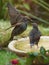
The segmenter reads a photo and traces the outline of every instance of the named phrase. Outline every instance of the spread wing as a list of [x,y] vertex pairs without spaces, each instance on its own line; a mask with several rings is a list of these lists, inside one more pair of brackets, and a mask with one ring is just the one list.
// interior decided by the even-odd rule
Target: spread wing
[[7,5],[10,18],[11,22],[10,20],[11,25],[14,25],[19,22],[23,19],[23,17],[18,10],[19,9],[15,9],[9,2]]

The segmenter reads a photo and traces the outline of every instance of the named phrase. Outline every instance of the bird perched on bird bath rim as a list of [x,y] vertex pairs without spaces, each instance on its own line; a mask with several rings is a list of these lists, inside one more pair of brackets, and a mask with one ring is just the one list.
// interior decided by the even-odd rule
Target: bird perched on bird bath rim
[[29,34],[30,44],[31,49],[33,45],[34,47],[34,44],[36,44],[38,48],[38,43],[40,39],[41,33],[39,29],[38,30],[38,26],[37,23],[33,23],[32,26],[33,24],[33,28]]

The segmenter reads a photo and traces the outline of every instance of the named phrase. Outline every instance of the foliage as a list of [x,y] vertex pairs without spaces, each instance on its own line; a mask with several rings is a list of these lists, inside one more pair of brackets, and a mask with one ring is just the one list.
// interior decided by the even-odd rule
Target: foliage
[[[20,12],[26,15],[36,19],[37,20],[39,20],[41,22],[46,24],[49,25],[49,21],[48,23],[47,21],[35,16],[31,14],[24,11],[19,10]],[[38,21],[37,21],[37,22],[38,22]]]
[[4,19],[6,15],[6,11],[7,13],[6,8],[6,0],[4,3],[4,0],[0,0],[0,19],[4,18],[2,19]]
[[[49,62],[49,55],[47,56],[46,52],[47,53],[49,54],[49,51],[45,50],[45,48],[41,47],[40,50],[40,52],[34,52],[28,53],[29,57],[28,55],[27,60],[26,62],[28,63],[25,63],[30,65],[34,64],[33,62],[35,61],[35,64],[40,64],[45,64]],[[37,62],[38,60],[38,63]]]
[[[10,64],[11,60],[13,62],[14,61],[15,63],[15,59],[17,62],[17,59],[20,64],[21,65],[26,65],[39,64],[47,64],[49,61],[49,57],[48,53],[49,55],[49,50],[45,50],[45,48],[41,47],[40,50],[40,52],[32,52],[28,53],[28,56],[27,57],[19,58],[16,54],[12,52],[7,49],[4,49],[0,50],[0,64],[3,65],[5,64],[6,65]],[[6,58],[6,62],[5,60]]]
[[[6,5],[7,5],[7,2],[13,3],[17,9],[17,8],[22,11],[20,11],[22,13],[23,12],[23,14],[27,15],[28,17],[34,18],[34,19],[38,20],[38,22],[36,21],[38,23],[38,22],[42,22],[43,23],[43,22],[49,25],[49,22],[48,21],[49,21],[49,19],[48,18],[49,16],[48,13],[49,13],[49,6],[47,2],[43,0],[32,0],[30,1],[30,0],[21,0],[20,2],[19,0],[10,0],[8,1],[8,0],[0,0],[0,7],[1,9],[0,9],[1,15],[0,15],[0,19],[4,18],[3,19],[7,19],[8,18],[7,6]],[[42,10],[42,11],[41,10]],[[45,12],[45,13],[44,13]],[[43,14],[44,13],[44,14]]]
[[10,61],[11,60],[19,57],[14,53],[7,50],[3,50],[5,49],[1,50],[0,51],[0,65],[8,65],[8,64]]
[[[5,22],[7,21],[0,20],[0,46],[2,46],[6,45],[8,40],[10,37],[11,29],[10,29],[7,31],[4,30],[10,26],[10,25],[9,21]],[[9,33],[9,31],[10,31],[10,32]]]
[[38,57],[38,53],[36,52],[31,53],[33,52],[29,53],[28,52],[28,56],[26,60],[26,65],[32,65],[33,62],[36,57],[37,55]]
[[[43,2],[40,0],[36,1],[38,0],[32,0],[32,1],[41,6],[48,11],[49,11],[49,8],[44,5],[43,3],[44,1]],[[41,2],[42,2],[42,3],[41,4]]]
[[4,49],[0,50],[0,65],[11,65],[11,60],[13,62],[14,60],[14,63],[16,59],[20,61],[19,62],[20,64],[18,65],[25,65],[25,61],[26,63],[25,59],[21,58],[19,58],[16,54],[12,52],[7,49]]
[[[15,7],[17,7],[22,14],[24,14],[30,18],[33,18],[36,19],[37,21],[36,21],[38,23],[38,21],[46,24],[49,25],[49,22],[48,21],[49,21],[49,4],[47,2],[45,2],[45,0],[22,0],[20,1],[20,0],[0,0],[0,19],[4,19],[5,20],[6,19],[7,20],[8,16],[7,6],[6,5],[7,5],[7,2],[13,3],[15,5]],[[40,48],[40,53],[34,52],[34,53],[28,53],[28,57],[25,60],[24,59],[19,59],[20,60],[20,65],[25,65],[26,64],[26,65],[31,65],[34,62],[35,59],[35,62],[37,62],[38,63],[39,62],[39,63],[44,63],[45,64],[49,62],[49,50],[45,50],[43,47]],[[7,31],[4,30],[7,29],[10,25],[9,21],[6,22],[5,21],[3,22],[3,20],[0,21],[0,45],[2,46],[3,44],[5,45],[6,43],[4,44],[4,42],[6,42],[10,38],[10,34],[11,34],[12,29],[9,30]],[[0,63],[1,65],[8,65],[9,61],[12,59],[18,58],[17,55],[9,51],[5,51],[5,50],[0,50]],[[45,28],[43,26],[39,26],[40,27],[40,30],[43,30],[41,31],[43,35],[49,35],[49,27],[48,28]],[[31,28],[31,26],[28,26],[27,31],[24,32],[23,34],[20,35],[20,37],[25,37],[25,36],[28,36],[28,34]],[[35,4],[35,7],[34,7]],[[38,62],[37,62],[38,59]],[[36,7],[36,6],[38,6]],[[6,61],[5,60],[6,59]],[[10,31],[10,32],[9,31]],[[28,32],[27,31],[28,31]],[[27,32],[27,33],[26,33]]]

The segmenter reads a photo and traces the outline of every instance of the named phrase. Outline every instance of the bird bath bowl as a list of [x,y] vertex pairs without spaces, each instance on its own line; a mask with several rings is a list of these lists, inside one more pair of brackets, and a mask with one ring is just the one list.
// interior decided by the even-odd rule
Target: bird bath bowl
[[27,54],[27,52],[39,52],[41,46],[45,48],[47,51],[49,48],[49,36],[42,36],[41,35],[40,40],[38,44],[38,48],[39,47],[38,49],[36,45],[34,45],[31,50],[29,42],[29,37],[25,38],[23,38],[16,40],[11,41],[8,46],[9,49],[14,52],[20,56],[26,56]]

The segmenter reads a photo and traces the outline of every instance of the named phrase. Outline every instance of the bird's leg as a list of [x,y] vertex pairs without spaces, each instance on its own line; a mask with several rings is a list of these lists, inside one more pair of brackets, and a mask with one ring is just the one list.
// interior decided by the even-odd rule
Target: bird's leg
[[32,48],[32,45],[30,45],[30,48]]
[[37,46],[37,48],[39,48],[38,44],[36,44]]
[[31,47],[35,45],[33,44],[32,42],[30,45],[30,48],[33,48]]

